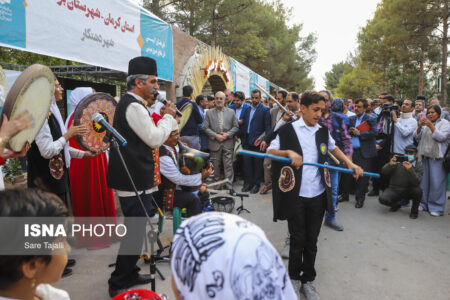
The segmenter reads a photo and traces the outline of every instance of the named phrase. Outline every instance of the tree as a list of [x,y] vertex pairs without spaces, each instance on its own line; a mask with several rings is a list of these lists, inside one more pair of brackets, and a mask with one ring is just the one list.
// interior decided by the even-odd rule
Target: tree
[[314,44],[316,40],[315,36],[311,34],[301,36],[302,25],[300,24],[289,27],[285,20],[291,16],[291,10],[287,8],[278,0],[269,3],[261,0],[206,0],[166,1],[161,0],[152,2],[151,8],[155,9],[165,21],[176,25],[189,34],[207,44],[220,46],[226,54],[246,65],[259,74],[268,78],[282,87],[292,90],[304,90],[312,87],[313,81],[308,75],[315,58]]
[[381,90],[384,90],[383,79],[383,75],[380,73],[375,73],[371,71],[359,64],[350,72],[345,74],[341,77],[338,85],[335,91],[336,96],[347,98],[355,99],[362,98],[372,98],[378,96]]
[[325,87],[326,89],[334,92],[338,85],[341,77],[345,74],[349,73],[353,70],[353,66],[348,62],[339,62],[341,63],[334,64],[332,65],[332,69],[329,71],[325,73]]

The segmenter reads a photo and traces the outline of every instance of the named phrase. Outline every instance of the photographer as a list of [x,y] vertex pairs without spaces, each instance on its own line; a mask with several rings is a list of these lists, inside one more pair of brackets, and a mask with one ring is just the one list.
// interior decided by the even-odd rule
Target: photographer
[[[377,122],[378,132],[376,139],[377,158],[376,158],[373,171],[379,173],[384,164],[388,162],[390,158],[391,152],[392,143],[393,127],[392,114],[394,102],[394,97],[390,95],[384,94],[380,97],[381,105],[381,110],[378,116]],[[369,193],[368,196],[379,196],[379,190],[383,190],[387,183],[381,179],[372,178],[373,188]]]
[[393,141],[393,145],[392,154],[404,154],[404,150],[407,145],[413,144],[413,135],[417,128],[417,120],[413,117],[412,112],[414,110],[415,104],[412,100],[407,99],[402,102],[401,108],[402,114],[401,112],[400,119],[397,115],[396,111],[392,111],[391,116],[394,126]]
[[397,211],[401,206],[399,202],[403,199],[412,199],[413,203],[410,214],[410,219],[416,219],[418,216],[418,207],[422,197],[422,192],[420,185],[423,173],[423,168],[421,162],[417,160],[418,155],[416,146],[412,144],[405,147],[405,155],[394,155],[392,159],[382,168],[381,172],[382,176],[389,176],[390,179],[388,188],[384,190],[379,199],[380,203],[391,207],[391,211]]

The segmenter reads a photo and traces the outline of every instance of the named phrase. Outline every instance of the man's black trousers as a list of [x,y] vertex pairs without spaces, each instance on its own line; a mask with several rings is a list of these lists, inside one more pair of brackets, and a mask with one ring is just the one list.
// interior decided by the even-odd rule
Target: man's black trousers
[[418,214],[418,207],[420,202],[422,198],[422,191],[419,185],[415,187],[405,188],[397,188],[389,187],[383,191],[379,198],[379,202],[384,205],[395,208],[400,206],[399,202],[402,200],[408,200],[412,199],[413,203],[411,209],[411,213]]
[[288,225],[290,236],[290,247],[288,269],[290,278],[294,280],[299,280],[303,283],[314,280],[316,276],[316,272],[314,267],[317,250],[317,242],[321,227],[326,205],[326,192],[313,198],[309,198],[299,197],[292,208],[292,217],[288,218]]
[[[111,289],[115,290],[120,289],[126,289],[138,276],[140,269],[136,264],[140,256],[143,244],[147,221],[145,217],[145,213],[140,202],[136,196],[130,197],[119,197],[120,202],[124,217],[124,224],[127,229],[127,233],[122,239],[120,244],[119,253],[116,260],[115,269],[108,282]],[[148,214],[150,214],[153,198],[151,194],[142,194],[140,195]]]

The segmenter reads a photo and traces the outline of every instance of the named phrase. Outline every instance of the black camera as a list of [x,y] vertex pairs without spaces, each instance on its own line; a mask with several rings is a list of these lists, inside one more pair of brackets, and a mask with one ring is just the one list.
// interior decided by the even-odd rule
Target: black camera
[[399,115],[399,106],[397,105],[393,105],[390,103],[384,103],[383,106],[381,114],[385,117],[390,117],[391,113],[394,111],[396,114],[398,118]]
[[397,155],[396,157],[396,161],[400,163],[402,163],[406,161],[408,161],[408,157],[405,155]]

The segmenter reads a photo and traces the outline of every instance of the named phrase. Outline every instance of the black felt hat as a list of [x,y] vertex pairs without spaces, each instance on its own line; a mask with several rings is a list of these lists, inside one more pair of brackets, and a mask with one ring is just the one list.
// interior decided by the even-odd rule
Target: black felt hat
[[133,58],[129,62],[128,71],[128,75],[135,75],[139,74],[148,75],[152,75],[157,76],[157,65],[155,60],[149,57],[141,56]]

